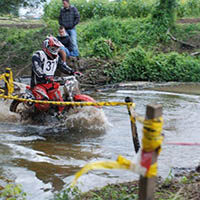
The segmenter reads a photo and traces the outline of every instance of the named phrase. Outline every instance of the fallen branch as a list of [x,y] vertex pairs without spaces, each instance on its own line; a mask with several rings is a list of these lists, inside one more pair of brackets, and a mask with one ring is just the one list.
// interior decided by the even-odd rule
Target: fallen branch
[[192,44],[190,44],[186,42],[179,40],[176,38],[171,34],[169,29],[168,28],[167,35],[169,35],[172,40],[179,43],[184,46],[186,46],[192,48],[196,48],[199,47]]
[[190,54],[191,56],[195,56],[200,55],[200,52],[195,52]]

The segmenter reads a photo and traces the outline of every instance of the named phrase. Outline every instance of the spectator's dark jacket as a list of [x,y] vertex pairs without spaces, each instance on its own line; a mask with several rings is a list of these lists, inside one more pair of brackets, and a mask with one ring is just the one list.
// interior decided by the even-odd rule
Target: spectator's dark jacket
[[69,36],[57,36],[57,38],[70,52],[73,51],[73,47],[72,42]]
[[60,25],[65,27],[66,31],[67,29],[71,29],[73,28],[79,23],[80,19],[80,15],[76,7],[70,5],[69,9],[63,8],[60,10],[59,23]]

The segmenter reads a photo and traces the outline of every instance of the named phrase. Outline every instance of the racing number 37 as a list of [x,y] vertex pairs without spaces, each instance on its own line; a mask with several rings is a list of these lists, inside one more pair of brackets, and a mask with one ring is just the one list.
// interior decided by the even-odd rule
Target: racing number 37
[[50,72],[51,70],[53,73],[54,70],[55,62],[47,61],[47,63],[46,68],[45,66],[46,71]]

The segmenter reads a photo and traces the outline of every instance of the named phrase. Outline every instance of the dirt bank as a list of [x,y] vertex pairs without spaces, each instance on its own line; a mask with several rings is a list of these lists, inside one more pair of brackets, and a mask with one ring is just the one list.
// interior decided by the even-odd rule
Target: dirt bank
[[[193,200],[200,200],[200,166],[195,169],[190,169],[178,168],[172,169],[172,171],[167,178],[163,180],[161,177],[158,177],[154,195],[156,200]],[[114,200],[125,199],[129,200],[130,199],[138,199],[138,195],[139,185],[138,181],[131,182],[119,184],[115,184],[109,185],[105,187],[100,190],[94,190],[84,194],[81,197],[82,200],[90,200],[98,198],[99,199],[110,200],[110,199]]]

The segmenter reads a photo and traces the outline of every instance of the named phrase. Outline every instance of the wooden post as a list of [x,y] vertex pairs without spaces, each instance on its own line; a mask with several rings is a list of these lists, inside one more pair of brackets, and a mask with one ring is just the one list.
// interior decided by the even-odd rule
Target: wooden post
[[[131,125],[132,137],[135,150],[136,154],[137,153],[140,147],[140,143],[139,142],[137,130],[136,123],[133,123],[132,120],[131,121]],[[132,106],[128,107],[130,106],[127,106],[128,111],[130,118],[130,119],[133,118],[134,122],[135,120],[134,111]],[[126,104],[127,103],[133,102],[132,98],[128,97],[126,97],[125,100]]]
[[[154,198],[154,194],[155,190],[156,182],[157,177],[156,176],[149,178],[141,176],[140,175],[139,186],[139,200],[153,200]],[[146,119],[152,119],[157,118],[162,116],[162,105],[147,105],[146,112],[145,120]],[[152,164],[158,161],[157,160],[158,154],[156,149],[152,154],[152,159],[151,164]]]

